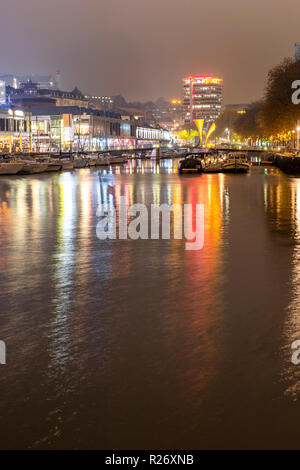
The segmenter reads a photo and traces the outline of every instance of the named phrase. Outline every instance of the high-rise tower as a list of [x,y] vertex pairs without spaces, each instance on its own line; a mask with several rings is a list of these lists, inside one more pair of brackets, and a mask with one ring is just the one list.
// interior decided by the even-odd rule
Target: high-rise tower
[[196,76],[189,76],[183,80],[183,100],[184,122],[189,123],[196,119],[203,119],[209,121],[215,121],[218,117],[221,111],[223,80],[213,76],[204,76],[198,75]]

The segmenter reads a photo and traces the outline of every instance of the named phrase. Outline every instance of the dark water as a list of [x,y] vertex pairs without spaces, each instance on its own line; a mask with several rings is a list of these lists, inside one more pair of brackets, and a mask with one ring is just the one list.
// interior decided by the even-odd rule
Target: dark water
[[[163,161],[160,167],[149,161],[107,171],[83,170],[59,174],[0,178],[0,338],[7,344],[7,364],[0,367],[0,448],[200,448],[299,448],[300,402],[300,367],[291,363],[291,343],[300,336],[300,179],[288,178],[274,169],[253,168],[250,175],[220,175],[178,176],[174,161]],[[99,240],[96,235],[97,207],[102,200],[117,204],[120,195],[126,196],[128,203],[201,203],[205,205],[205,244],[201,251],[184,250],[185,240]]]

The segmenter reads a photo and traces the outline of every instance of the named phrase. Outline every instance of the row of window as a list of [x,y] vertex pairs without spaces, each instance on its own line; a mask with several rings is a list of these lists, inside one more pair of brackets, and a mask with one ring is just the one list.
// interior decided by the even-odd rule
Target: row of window
[[141,139],[156,140],[160,140],[162,137],[162,131],[157,129],[139,128],[137,128],[136,137]]
[[[94,136],[101,136],[122,137],[146,139],[151,140],[160,140],[163,135],[163,131],[159,129],[143,128],[137,128],[129,123],[126,123],[114,121],[95,121],[91,129]],[[32,133],[35,134],[44,135],[50,132],[52,136],[59,136],[61,132],[61,120],[53,118],[50,121],[46,120],[32,121]],[[0,132],[23,132],[30,133],[30,122],[26,120],[9,118],[0,118]],[[81,124],[73,122],[74,132],[78,132],[82,133],[83,129],[87,128],[87,133],[89,133],[89,123],[82,122]]]
[[7,132],[29,132],[30,126],[29,121],[24,121],[20,119],[4,118],[0,118],[0,131]]

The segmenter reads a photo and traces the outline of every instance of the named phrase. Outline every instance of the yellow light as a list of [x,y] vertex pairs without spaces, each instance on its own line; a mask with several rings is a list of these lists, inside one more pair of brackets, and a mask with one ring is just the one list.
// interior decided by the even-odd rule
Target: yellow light
[[194,121],[194,122],[198,130],[199,134],[199,143],[201,146],[202,142],[202,136],[204,121],[204,119],[197,119],[195,120]]
[[210,136],[214,131],[216,128],[216,127],[215,123],[212,123],[210,127],[208,133],[207,131],[206,142],[206,146],[208,141],[208,140]]

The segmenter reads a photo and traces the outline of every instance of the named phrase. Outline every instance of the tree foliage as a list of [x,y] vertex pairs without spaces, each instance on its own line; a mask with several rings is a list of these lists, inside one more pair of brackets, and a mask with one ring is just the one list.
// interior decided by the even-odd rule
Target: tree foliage
[[275,135],[285,133],[294,128],[298,119],[300,119],[300,105],[293,104],[292,99],[292,95],[293,91],[292,86],[293,81],[300,80],[300,61],[295,61],[290,58],[286,58],[278,65],[269,71],[265,91],[264,102],[260,114],[260,122],[265,131],[269,135]]
[[226,129],[232,129],[233,126],[235,122],[239,115],[237,114],[236,110],[228,109],[224,109],[218,118],[215,123],[216,125],[216,129],[215,134],[218,138],[219,137],[223,136]]
[[251,139],[262,138],[264,135],[264,130],[262,126],[261,127],[260,114],[262,109],[263,103],[262,101],[258,101],[253,103],[249,106],[244,114],[240,114],[234,123],[233,127],[236,133],[241,136],[245,138],[253,138]]

